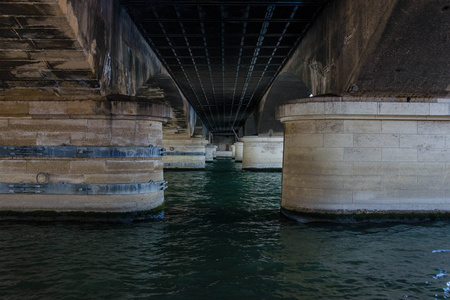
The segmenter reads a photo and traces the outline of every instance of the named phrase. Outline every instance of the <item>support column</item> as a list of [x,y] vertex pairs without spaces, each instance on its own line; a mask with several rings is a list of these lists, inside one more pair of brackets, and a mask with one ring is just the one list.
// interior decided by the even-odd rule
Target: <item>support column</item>
[[163,181],[162,160],[162,122],[166,122],[171,116],[171,109],[163,104],[137,101],[87,101],[1,101],[0,115],[0,217],[8,218],[16,215],[37,218],[62,217],[68,219],[112,218],[125,219],[144,218],[161,211],[164,203],[164,190],[167,184]]
[[202,138],[191,138],[184,136],[164,136],[163,141],[163,145],[166,150],[163,160],[165,169],[194,169],[205,168],[205,145],[209,142]]
[[217,146],[216,145],[212,145],[214,146],[213,155],[213,159],[216,159],[217,157]]
[[233,143],[233,145],[231,145],[232,156],[231,154],[232,159],[235,159],[235,151],[236,147]]
[[208,162],[213,162],[214,160],[216,146],[212,145],[206,145],[205,148],[205,161]]
[[288,215],[302,220],[321,219],[330,220],[346,218],[353,220],[376,218],[377,219],[397,219],[421,216],[425,218],[430,214],[441,213],[450,213],[450,193],[449,170],[450,162],[448,134],[450,130],[450,103],[362,102],[348,102],[338,97],[335,103],[326,98],[318,99],[304,99],[280,107],[276,116],[285,124],[285,134],[282,189],[282,211]]
[[243,149],[242,168],[249,170],[282,170],[283,148],[283,137],[268,137],[246,136],[240,139],[243,143]]
[[217,151],[217,158],[224,159],[231,159],[231,151]]
[[241,142],[237,142],[233,145],[235,145],[235,161],[238,162],[242,162],[243,156],[243,143]]

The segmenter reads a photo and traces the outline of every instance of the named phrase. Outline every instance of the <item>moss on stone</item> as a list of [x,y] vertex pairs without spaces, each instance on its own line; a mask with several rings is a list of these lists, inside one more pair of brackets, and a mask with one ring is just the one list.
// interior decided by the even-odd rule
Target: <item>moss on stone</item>
[[328,212],[297,211],[296,211],[283,208],[280,211],[287,217],[303,223],[316,222],[354,223],[371,222],[375,223],[390,222],[413,223],[442,220],[450,220],[450,212],[427,211],[419,212],[410,211],[410,212],[393,211],[383,212],[379,211],[373,212],[336,213]]
[[243,168],[244,171],[259,172],[282,172],[282,168]]
[[17,220],[40,221],[76,221],[99,222],[130,222],[140,220],[163,218],[165,205],[164,203],[159,206],[150,210],[131,212],[95,212],[69,211],[65,212],[41,210],[31,211],[0,211],[0,220]]

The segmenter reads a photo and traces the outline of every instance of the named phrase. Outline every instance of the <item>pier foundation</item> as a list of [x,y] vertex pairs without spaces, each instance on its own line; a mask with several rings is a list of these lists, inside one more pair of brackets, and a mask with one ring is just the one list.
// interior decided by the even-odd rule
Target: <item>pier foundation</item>
[[208,141],[202,138],[192,138],[180,136],[164,136],[163,145],[166,150],[163,160],[165,169],[194,169],[205,168],[205,147]]
[[329,98],[304,99],[281,106],[276,115],[284,123],[285,129],[282,187],[282,209],[286,212],[309,216],[319,216],[329,218],[352,215],[369,217],[395,216],[418,214],[450,213],[449,169],[450,163],[449,141],[450,123],[450,103],[430,99],[428,103],[386,102],[363,102],[336,97],[332,102]]
[[235,145],[235,161],[238,162],[242,162],[243,156],[243,142],[237,142],[233,145]]
[[166,186],[163,176],[162,161],[162,125],[171,115],[171,109],[164,104],[158,103],[133,101],[87,100],[85,101],[2,101],[0,115],[0,216],[12,216],[17,213],[38,215],[48,213],[70,213],[72,219],[83,218],[82,213],[140,213],[161,208],[164,202],[163,192]]
[[242,167],[243,169],[264,170],[282,170],[283,148],[283,137],[268,137],[248,136],[244,136],[241,140],[243,143],[243,150]]
[[212,145],[205,145],[205,161],[208,162],[213,162],[216,155],[216,146]]

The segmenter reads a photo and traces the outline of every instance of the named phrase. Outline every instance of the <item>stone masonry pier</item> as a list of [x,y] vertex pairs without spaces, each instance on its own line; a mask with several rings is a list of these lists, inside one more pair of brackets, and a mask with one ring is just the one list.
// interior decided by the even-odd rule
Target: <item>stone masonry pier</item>
[[447,176],[450,165],[450,116],[450,101],[439,102],[435,99],[427,103],[387,102],[362,102],[357,98],[327,97],[329,98],[310,98],[293,101],[279,108],[278,117],[285,125],[285,136],[282,193],[282,208],[288,214],[293,212],[308,219],[318,217],[327,218],[356,216],[369,218],[373,215],[401,215],[407,213],[429,214],[450,211],[450,183]]
[[172,109],[162,101],[132,96],[147,79],[166,71],[118,1],[99,1],[43,0],[39,1],[3,1],[0,5],[1,28],[0,47],[0,217],[7,218],[26,215],[35,218],[58,215],[68,219],[104,218],[140,218],[160,212],[163,208],[165,183],[163,173],[162,125],[172,118]]
[[84,101],[43,103],[25,102],[15,103],[16,113],[1,111],[0,116],[0,204],[2,210],[25,213],[37,211],[99,213],[110,212],[129,213],[150,211],[162,206],[164,201],[163,192],[165,185],[162,175],[162,161],[163,149],[159,146],[162,142],[162,122],[170,118],[171,112],[170,108],[161,103],[115,100],[110,99],[105,101]]

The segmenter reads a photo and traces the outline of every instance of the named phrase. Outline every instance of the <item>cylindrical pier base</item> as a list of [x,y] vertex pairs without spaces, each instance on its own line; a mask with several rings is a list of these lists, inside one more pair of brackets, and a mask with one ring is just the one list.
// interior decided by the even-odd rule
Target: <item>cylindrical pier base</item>
[[216,150],[216,146],[212,145],[206,145],[205,148],[205,161],[208,162],[212,162],[214,161],[214,157],[216,154],[215,155]]
[[[106,102],[85,100],[76,102],[77,111],[72,101],[56,101],[37,103],[24,101],[24,116],[4,115],[4,111],[0,111],[0,218],[15,218],[50,219],[54,217],[80,220],[102,218],[109,219],[140,218],[152,212],[160,213],[164,203],[164,191],[166,184],[163,179],[162,160],[162,121],[166,121],[170,116],[170,109],[164,105],[131,101],[110,101]],[[68,111],[71,115],[57,115],[53,111]]]
[[246,136],[240,139],[243,143],[243,151],[242,168],[250,170],[282,170],[283,148],[283,137],[268,137]]
[[450,195],[448,169],[450,162],[448,135],[450,128],[450,102],[436,103],[360,102],[331,102],[324,98],[319,102],[304,102],[312,99],[284,105],[279,108],[278,116],[285,125],[284,155],[282,187],[282,210],[315,219],[334,219],[343,217],[357,219],[393,219],[411,216],[416,217],[439,213],[450,214]]
[[238,162],[242,162],[243,156],[243,142],[237,142],[233,145],[235,145],[235,161]]
[[208,141],[204,139],[200,138],[183,138],[171,139],[164,137],[163,140],[163,145],[166,150],[165,155],[163,159],[165,169],[194,169],[205,168],[205,146]]

